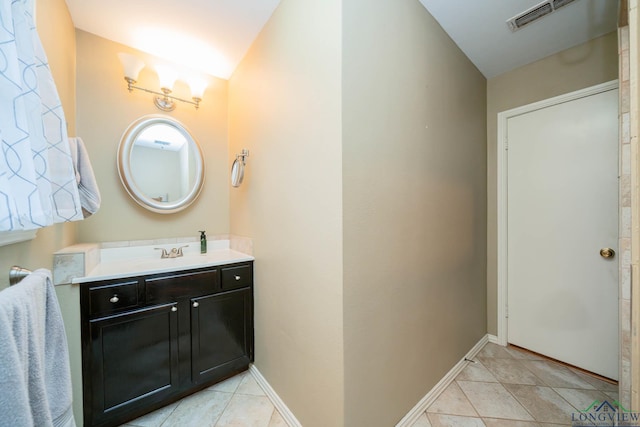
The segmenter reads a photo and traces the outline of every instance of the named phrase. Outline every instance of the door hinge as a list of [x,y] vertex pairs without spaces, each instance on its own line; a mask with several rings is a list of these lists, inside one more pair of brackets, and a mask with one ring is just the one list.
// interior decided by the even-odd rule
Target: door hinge
[[508,139],[505,139],[504,143],[504,147],[505,151],[508,151],[509,147],[509,144]]

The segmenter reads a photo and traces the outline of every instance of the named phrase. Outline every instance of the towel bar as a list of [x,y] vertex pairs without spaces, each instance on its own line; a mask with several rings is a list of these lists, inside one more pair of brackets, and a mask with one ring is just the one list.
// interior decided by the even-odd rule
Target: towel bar
[[27,269],[17,266],[13,265],[10,269],[9,276],[9,282],[10,286],[12,286],[16,284],[22,280],[24,278],[31,273],[31,271]]

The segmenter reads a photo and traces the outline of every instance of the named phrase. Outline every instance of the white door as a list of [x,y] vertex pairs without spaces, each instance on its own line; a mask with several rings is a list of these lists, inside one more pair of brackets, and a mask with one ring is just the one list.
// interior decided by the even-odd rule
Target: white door
[[[507,240],[508,342],[588,370],[609,378],[618,379],[618,90],[614,89],[509,118],[507,124],[508,151],[507,158]],[[600,254],[602,248],[612,248],[617,254],[607,259]]]

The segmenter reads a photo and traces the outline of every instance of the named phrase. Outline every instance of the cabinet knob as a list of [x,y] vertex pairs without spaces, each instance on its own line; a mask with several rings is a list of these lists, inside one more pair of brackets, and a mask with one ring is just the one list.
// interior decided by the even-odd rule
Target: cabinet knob
[[237,275],[235,275],[235,280],[238,281],[241,279],[241,276]]
[[193,307],[196,308],[199,306],[199,302],[195,301],[197,302],[193,302]]
[[171,309],[172,312],[176,312],[178,310],[177,307],[173,306]]
[[117,295],[113,295],[115,296],[111,297],[109,301],[114,304],[118,302],[119,300],[118,296]]

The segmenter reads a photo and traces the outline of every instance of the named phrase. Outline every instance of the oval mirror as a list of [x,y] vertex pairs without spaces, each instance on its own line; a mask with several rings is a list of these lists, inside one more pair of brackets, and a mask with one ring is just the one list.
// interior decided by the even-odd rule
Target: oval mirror
[[201,149],[196,140],[182,124],[171,118],[159,115],[150,115],[141,118],[131,124],[124,133],[118,148],[117,167],[122,184],[130,196],[139,204],[149,210],[159,213],[173,213],[183,210],[195,201],[202,188],[204,180],[204,163]]

